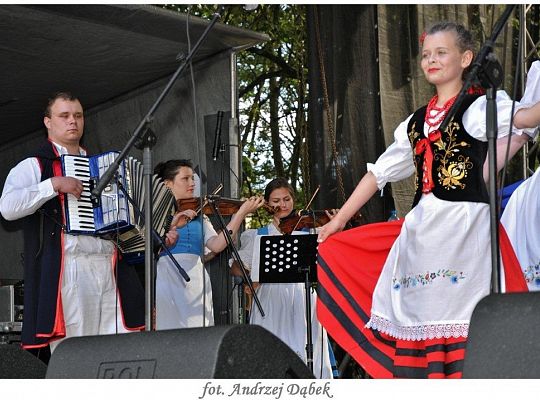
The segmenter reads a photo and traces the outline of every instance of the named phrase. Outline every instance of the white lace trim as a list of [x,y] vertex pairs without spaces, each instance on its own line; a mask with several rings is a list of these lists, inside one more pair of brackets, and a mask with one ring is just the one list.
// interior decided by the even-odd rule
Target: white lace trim
[[380,331],[398,339],[407,340],[422,340],[431,339],[468,337],[469,323],[443,324],[412,326],[399,326],[385,318],[376,315],[372,315],[365,327]]

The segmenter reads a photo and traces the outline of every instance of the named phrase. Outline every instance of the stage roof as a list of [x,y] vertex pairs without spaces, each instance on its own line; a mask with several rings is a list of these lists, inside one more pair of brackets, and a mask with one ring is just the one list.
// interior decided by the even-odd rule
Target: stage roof
[[[49,94],[59,90],[69,90],[79,96],[86,110],[133,91],[138,88],[171,75],[179,66],[178,56],[188,55],[188,39],[186,29],[187,15],[148,5],[1,5],[0,10],[0,74],[0,144],[5,144],[42,128],[43,109]],[[268,39],[267,35],[217,23],[194,58],[195,62],[205,60],[224,51],[236,51],[253,46]],[[189,21],[190,42],[193,47],[210,21],[190,16]]]

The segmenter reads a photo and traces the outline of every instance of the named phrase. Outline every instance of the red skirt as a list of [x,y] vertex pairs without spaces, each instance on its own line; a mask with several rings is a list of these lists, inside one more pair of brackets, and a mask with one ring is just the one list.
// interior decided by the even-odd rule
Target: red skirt
[[[467,338],[445,338],[420,341],[399,340],[380,332],[364,327],[370,318],[372,298],[373,292],[391,247],[400,232],[403,220],[366,225],[334,235],[318,246],[318,289],[317,312],[319,320],[333,339],[362,366],[369,375],[375,378],[461,378],[464,361]],[[507,292],[527,291],[525,279],[511,245],[504,230],[501,225],[500,234],[500,244]]]

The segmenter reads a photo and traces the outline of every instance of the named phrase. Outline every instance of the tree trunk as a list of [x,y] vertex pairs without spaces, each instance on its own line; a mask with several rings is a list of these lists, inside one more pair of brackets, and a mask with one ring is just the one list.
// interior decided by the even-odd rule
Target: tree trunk
[[274,165],[277,176],[284,177],[285,173],[281,151],[280,129],[279,124],[279,86],[276,78],[270,79],[269,100],[269,105],[270,119],[269,124],[270,128],[271,142]]

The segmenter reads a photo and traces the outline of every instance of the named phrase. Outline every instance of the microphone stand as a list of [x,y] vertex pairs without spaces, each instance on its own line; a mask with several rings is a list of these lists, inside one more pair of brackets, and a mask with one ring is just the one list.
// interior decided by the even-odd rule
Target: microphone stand
[[[310,273],[312,267],[308,265],[308,266],[298,268],[305,273],[305,279],[304,284],[305,288],[306,328],[306,355],[307,365],[313,374],[314,351],[313,344],[313,338],[311,296],[311,292],[314,282],[310,282]],[[309,206],[314,199],[320,188],[320,184],[308,204],[306,216],[310,213],[312,214],[313,222],[313,227],[309,231],[310,234],[316,234],[315,217],[315,213],[309,209]]]
[[151,178],[152,174],[152,162],[151,149],[157,140],[156,135],[148,133],[147,125],[152,122],[154,114],[165,97],[169,92],[178,77],[189,63],[223,12],[224,7],[220,6],[201,36],[189,53],[182,62],[148,112],[142,119],[124,148],[105,172],[91,193],[94,198],[98,199],[105,187],[109,184],[120,165],[137,141],[141,142],[143,149],[143,171],[145,194],[145,222],[145,304],[145,330],[150,331],[155,329],[155,264],[153,258],[152,223],[152,212],[151,208],[152,194]]
[[[176,267],[187,283],[191,280],[189,276],[174,257],[170,250],[166,245],[162,237],[160,237],[157,231],[152,228],[152,236],[156,244],[159,244],[165,252],[171,261]],[[144,214],[143,213],[138,206],[131,197],[124,186],[119,180],[115,178],[119,189],[126,197],[128,201],[132,206],[136,214],[142,221],[146,226]],[[154,299],[155,302],[155,296]]]
[[[313,347],[312,329],[311,294],[312,283],[310,280],[310,272],[312,267],[309,264],[299,268],[299,273],[305,273],[304,285],[305,289],[305,307],[306,329],[306,344],[305,348],[306,352],[306,363],[311,372],[313,373],[313,358],[314,354]],[[313,221],[313,226],[310,230],[310,234],[316,234],[315,220],[316,220],[314,211],[310,209],[310,207],[320,189],[320,184],[318,186],[304,209],[300,210],[296,213],[300,218],[292,230],[291,233],[297,228],[302,217],[312,215]]]
[[491,281],[491,293],[499,293],[501,285],[500,274],[500,265],[498,217],[497,192],[497,159],[496,155],[497,121],[496,88],[502,83],[503,73],[502,67],[493,52],[495,42],[510,16],[515,6],[509,4],[493,28],[492,36],[484,44],[472,64],[471,69],[456,100],[439,128],[439,132],[444,132],[463,101],[468,89],[477,77],[486,91],[487,104],[486,109],[486,132],[488,143],[489,184],[488,189],[490,203],[490,227],[492,268]]
[[312,328],[311,305],[311,290],[310,273],[311,269],[310,265],[305,267],[300,267],[299,272],[305,273],[305,279],[304,284],[305,288],[305,292],[306,332],[306,344],[305,348],[306,352],[306,363],[311,372],[313,373],[313,358],[314,354],[313,347]]
[[262,317],[266,316],[265,315],[262,306],[256,293],[253,287],[252,281],[248,274],[245,266],[241,259],[232,239],[231,233],[227,228],[224,220],[216,204],[217,198],[220,196],[211,195],[213,196],[207,196],[207,200],[216,216],[217,216],[220,224],[221,229],[227,242],[231,249],[234,260],[240,265],[244,280],[247,284],[251,291],[256,304]]

